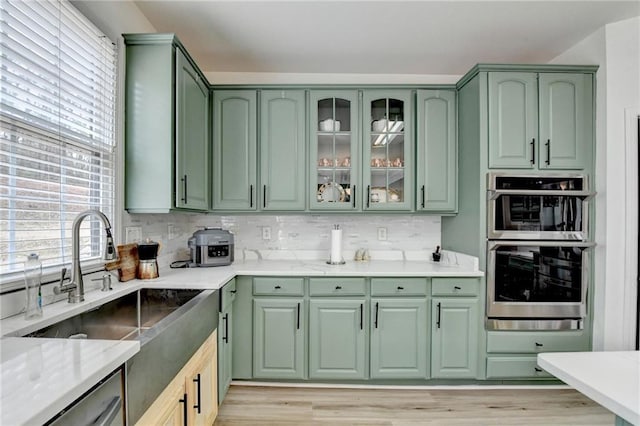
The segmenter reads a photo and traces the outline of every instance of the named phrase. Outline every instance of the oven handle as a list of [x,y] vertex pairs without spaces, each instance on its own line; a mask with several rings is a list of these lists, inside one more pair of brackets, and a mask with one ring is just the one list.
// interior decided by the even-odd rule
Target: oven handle
[[597,243],[582,241],[578,242],[570,241],[561,241],[557,240],[551,241],[523,240],[490,240],[488,243],[488,251],[496,251],[498,247],[505,246],[527,246],[550,247],[569,247],[588,248],[595,247]]
[[577,197],[587,201],[593,198],[596,194],[596,192],[590,191],[557,190],[505,190],[487,189],[487,198],[489,201],[494,200],[503,195],[530,196],[554,196]]

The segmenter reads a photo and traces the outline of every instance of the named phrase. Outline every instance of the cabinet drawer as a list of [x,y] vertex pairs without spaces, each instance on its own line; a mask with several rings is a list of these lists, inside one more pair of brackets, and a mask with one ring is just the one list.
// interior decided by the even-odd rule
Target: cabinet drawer
[[310,296],[356,296],[365,295],[365,278],[309,278],[309,288]]
[[226,310],[226,308],[230,306],[235,298],[236,292],[236,280],[234,279],[225,284],[222,289],[221,294],[220,302],[221,310]]
[[371,281],[371,296],[427,296],[427,280],[420,278],[373,278]]
[[541,332],[505,331],[488,331],[487,352],[492,353],[531,353],[546,352],[569,351],[585,351],[589,350],[589,341],[587,333],[583,331],[567,331],[557,332],[545,331]]
[[527,357],[506,356],[502,357],[487,357],[487,379],[531,378],[550,378],[554,377],[537,365],[537,360],[536,356]]
[[283,278],[273,277],[263,277],[259,278],[254,278],[253,285],[253,295],[285,295],[300,296],[304,295],[303,278],[287,277]]
[[431,292],[432,296],[478,296],[480,292],[479,279],[467,278],[432,278],[432,288]]

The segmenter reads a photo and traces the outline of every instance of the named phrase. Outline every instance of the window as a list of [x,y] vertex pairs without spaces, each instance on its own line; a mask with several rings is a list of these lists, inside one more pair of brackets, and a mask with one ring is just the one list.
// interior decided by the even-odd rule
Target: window
[[[113,220],[114,202],[116,71],[116,46],[66,0],[31,1],[13,0],[0,0],[0,257],[0,276],[3,280],[22,273],[24,259],[30,252],[38,253],[45,267],[60,267],[71,262],[71,224],[78,213],[88,209],[99,209]],[[102,249],[103,225],[91,215],[84,220],[81,232],[81,257],[83,261],[100,258]]]

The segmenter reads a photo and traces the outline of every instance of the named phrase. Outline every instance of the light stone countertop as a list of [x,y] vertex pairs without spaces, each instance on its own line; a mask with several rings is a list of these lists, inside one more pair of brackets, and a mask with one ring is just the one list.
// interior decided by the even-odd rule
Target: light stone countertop
[[53,416],[117,367],[139,352],[139,342],[122,341],[26,338],[19,337],[98,306],[144,287],[164,288],[218,289],[236,276],[318,276],[337,277],[342,276],[385,277],[481,277],[485,274],[477,269],[477,258],[461,255],[454,258],[458,264],[437,263],[423,260],[380,260],[365,262],[348,261],[343,265],[329,265],[324,260],[250,259],[236,262],[229,266],[176,269],[161,269],[159,278],[148,280],[135,280],[123,283],[115,282],[111,291],[105,292],[94,290],[86,293],[84,302],[73,304],[62,301],[43,307],[43,317],[36,320],[25,320],[22,314],[0,320],[2,354],[0,366],[2,373],[2,397],[0,407],[3,425],[42,423]]
[[626,421],[634,425],[640,425],[640,351],[612,351],[610,352],[580,352],[542,353],[538,354],[538,364],[547,371]]

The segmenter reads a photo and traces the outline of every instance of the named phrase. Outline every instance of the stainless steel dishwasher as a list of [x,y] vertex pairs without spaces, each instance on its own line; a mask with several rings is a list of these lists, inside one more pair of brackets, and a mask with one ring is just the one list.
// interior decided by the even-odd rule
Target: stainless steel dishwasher
[[69,425],[121,426],[125,424],[124,402],[124,369],[120,367],[102,380],[95,386],[45,424],[58,426]]

